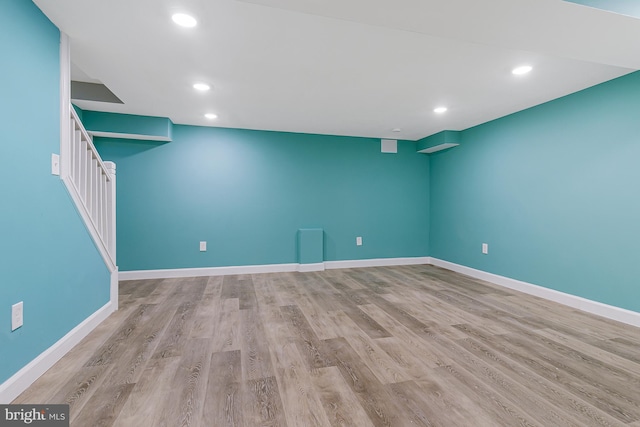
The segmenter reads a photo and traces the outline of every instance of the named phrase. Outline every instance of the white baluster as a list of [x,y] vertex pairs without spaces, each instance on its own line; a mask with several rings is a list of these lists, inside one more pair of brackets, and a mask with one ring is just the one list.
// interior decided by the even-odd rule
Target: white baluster
[[97,161],[93,155],[92,151],[92,167],[93,171],[92,180],[92,192],[91,196],[92,202],[92,207],[94,223],[97,227],[99,215],[98,206],[98,196],[99,196],[98,192],[99,170]]
[[99,167],[97,171],[98,175],[97,188],[97,203],[98,221],[97,226],[102,239],[104,239],[104,234],[102,229],[103,225],[103,182],[104,178],[102,169]]
[[86,206],[86,191],[88,180],[88,164],[86,160],[87,152],[87,142],[83,139],[80,144],[80,155],[79,159],[80,165],[80,182],[79,195],[82,202]]
[[108,249],[115,262],[116,258],[116,164],[113,162],[105,162],[105,166],[109,175],[108,199],[107,222],[107,233]]
[[69,171],[71,178],[72,182],[77,186],[76,175],[76,165],[75,158],[76,154],[75,147],[76,138],[77,136],[75,130],[75,121],[72,117],[69,121],[69,126],[70,130],[69,135],[70,139],[69,144],[69,148],[68,152],[70,157],[69,159],[61,159],[61,161],[68,161],[70,165],[70,169]]

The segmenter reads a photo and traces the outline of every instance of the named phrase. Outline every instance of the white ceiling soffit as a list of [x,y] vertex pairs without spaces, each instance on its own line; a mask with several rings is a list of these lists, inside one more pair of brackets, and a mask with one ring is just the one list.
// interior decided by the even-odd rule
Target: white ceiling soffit
[[[85,109],[167,117],[179,124],[185,124],[368,137],[417,140],[445,129],[461,130],[554,99],[627,73],[640,66],[640,28],[639,20],[557,0],[266,0],[242,1],[232,0],[34,0],[50,19],[71,38],[73,64],[86,76],[105,85],[125,103],[121,105],[82,101],[77,104]],[[198,26],[192,29],[179,28],[170,21],[171,13],[188,10],[198,18]],[[511,68],[528,63],[535,69],[527,76],[512,76]],[[198,80],[212,85],[212,91],[200,94],[191,87]],[[442,105],[449,107],[446,114],[436,115],[432,109]],[[212,122],[203,117],[205,112],[217,113],[218,119]]]
[[436,1],[410,0],[237,0],[244,2],[377,26],[499,47],[524,50],[543,54],[635,69],[640,69],[640,23],[633,17],[605,13],[601,10],[559,0],[485,0],[481,1],[459,0]]

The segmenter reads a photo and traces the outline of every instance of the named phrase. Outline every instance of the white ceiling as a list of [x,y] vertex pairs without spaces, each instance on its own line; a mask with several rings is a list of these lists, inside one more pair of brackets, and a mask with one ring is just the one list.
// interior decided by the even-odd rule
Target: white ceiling
[[[71,39],[74,76],[84,81],[101,81],[123,101],[124,105],[83,101],[77,103],[84,109],[168,117],[175,123],[227,127],[416,140],[445,129],[461,130],[554,99],[640,68],[640,20],[559,0],[111,0],[34,0],[43,11]],[[196,16],[199,25],[191,29],[177,27],[171,20],[172,13],[186,11]],[[521,64],[531,64],[535,69],[527,76],[513,76],[510,69]],[[209,83],[214,89],[201,94],[190,87],[197,81]],[[442,104],[450,108],[441,116],[431,111]],[[212,122],[202,116],[209,111],[220,117]]]

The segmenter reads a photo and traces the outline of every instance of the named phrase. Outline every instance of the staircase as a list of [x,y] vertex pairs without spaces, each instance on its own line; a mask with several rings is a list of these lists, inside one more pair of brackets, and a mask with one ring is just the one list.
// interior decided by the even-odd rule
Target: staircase
[[69,136],[62,141],[60,161],[61,169],[61,177],[77,207],[106,265],[112,274],[117,268],[116,261],[116,199],[115,162],[103,162],[94,145],[92,139],[87,132],[71,104],[68,104],[63,114],[67,113],[69,118]]

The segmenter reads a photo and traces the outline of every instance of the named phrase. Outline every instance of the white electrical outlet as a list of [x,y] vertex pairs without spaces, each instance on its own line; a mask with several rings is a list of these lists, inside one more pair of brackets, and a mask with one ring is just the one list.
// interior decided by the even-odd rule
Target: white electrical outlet
[[488,254],[488,245],[487,243],[483,243],[482,246],[482,253],[484,254]]
[[200,244],[200,250],[201,252],[205,252],[207,249],[207,242],[205,241],[201,241]]
[[22,301],[13,305],[12,306],[12,331],[16,330],[17,329],[23,325],[23,303]]
[[362,237],[356,237],[356,245],[358,246],[362,246],[363,242],[362,244]]

